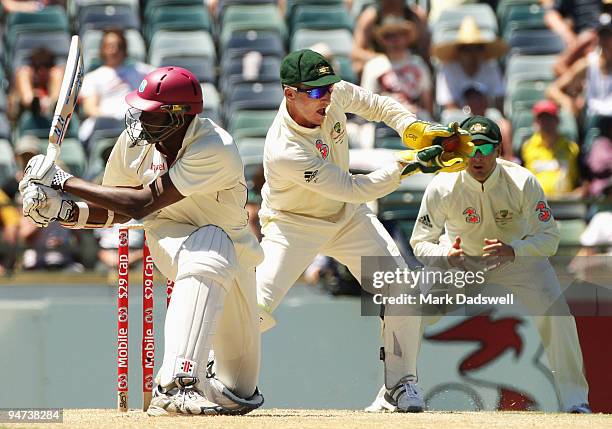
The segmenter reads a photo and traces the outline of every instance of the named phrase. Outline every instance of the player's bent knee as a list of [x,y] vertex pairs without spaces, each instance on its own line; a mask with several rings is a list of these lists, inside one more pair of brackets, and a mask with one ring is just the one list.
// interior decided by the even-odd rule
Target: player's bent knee
[[227,284],[229,280],[235,277],[237,269],[237,259],[233,242],[225,232],[219,227],[212,225],[207,225],[196,230],[186,239],[182,246],[177,258],[178,263],[176,280],[190,276],[194,276],[208,278],[222,284]]

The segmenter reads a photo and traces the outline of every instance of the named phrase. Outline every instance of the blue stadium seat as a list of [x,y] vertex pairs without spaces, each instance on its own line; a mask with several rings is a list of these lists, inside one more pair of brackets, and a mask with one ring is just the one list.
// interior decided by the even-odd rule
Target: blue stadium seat
[[510,49],[508,56],[519,55],[546,55],[557,54],[563,51],[564,44],[561,38],[555,33],[549,30],[511,30],[508,35],[507,39]]
[[116,29],[140,29],[140,20],[135,10],[130,5],[92,5],[81,8],[78,18],[79,32],[81,35],[85,31],[95,29],[95,30]]
[[242,110],[277,110],[284,96],[282,87],[277,83],[244,83],[235,85],[231,90],[229,94],[225,94],[226,98],[225,101],[224,116],[226,120],[230,118],[235,111]]
[[353,37],[351,31],[345,29],[327,30],[316,30],[300,29],[295,32],[291,41],[291,51],[302,49],[309,48],[317,43],[322,42],[326,43],[330,48],[333,55],[337,55],[345,57],[350,57],[352,49],[352,41]]
[[248,137],[265,137],[277,114],[277,110],[241,110],[236,112],[228,119],[227,128],[230,133],[236,139]]
[[544,21],[544,9],[540,4],[534,3],[532,4],[519,4],[510,8],[509,11],[501,21],[501,32],[506,38],[512,30],[541,29],[547,29],[546,25]]
[[495,33],[498,33],[498,24],[496,15],[491,6],[485,3],[478,3],[474,4],[465,4],[458,6],[444,9],[436,21],[430,24],[433,33],[450,30],[458,30],[464,18],[470,16],[474,18],[480,30],[489,30]]
[[220,74],[221,80],[220,84],[222,92],[228,92],[233,85],[245,82],[278,82],[279,80],[281,58],[274,56],[262,56],[258,67],[254,70],[244,70],[244,65],[246,56],[241,57],[232,58],[223,63],[221,69]]
[[203,4],[196,6],[183,6],[163,7],[153,10],[145,29],[145,38],[150,42],[156,33],[163,30],[170,31],[202,31],[211,32],[213,28],[212,20],[208,11]]
[[16,36],[12,53],[12,58],[8,61],[13,72],[19,67],[30,64],[31,52],[37,48],[45,48],[54,54],[57,65],[65,63],[68,54],[70,43],[70,36],[65,32],[34,32],[32,33],[22,33]]
[[209,57],[187,56],[177,56],[173,57],[169,56],[167,57],[163,57],[159,64],[160,67],[165,66],[175,66],[185,68],[191,71],[195,75],[199,82],[208,82],[212,83],[216,82],[215,60]]
[[69,28],[68,19],[64,10],[61,6],[49,6],[36,13],[24,13],[20,12],[7,14],[5,33],[8,51],[12,50],[13,45],[16,38],[19,34],[37,32],[68,32]]
[[354,23],[343,4],[338,5],[325,6],[321,5],[298,5],[295,9],[291,19],[291,31],[292,33],[300,29],[316,29],[321,30],[338,29],[343,28],[352,31]]
[[206,31],[160,31],[153,36],[150,43],[149,62],[154,65],[159,64],[162,58],[168,56],[192,56],[209,57],[216,60],[216,54],[214,42],[210,33]]
[[233,33],[251,30],[264,31],[273,31],[278,33],[281,37],[281,41],[285,40],[287,33],[286,25],[279,12],[276,5],[263,5],[231,6],[226,9],[223,15],[220,33],[220,42],[222,46],[226,45],[231,38]]
[[220,40],[220,52],[222,52],[222,62],[232,58],[243,56],[246,52],[255,51],[259,52],[263,55],[271,55],[281,57],[285,55],[284,43],[282,38],[276,31],[264,31],[251,30],[247,31],[240,31],[232,33],[230,38],[224,43]]
[[519,82],[526,81],[543,81],[552,82],[555,78],[553,67],[557,59],[557,55],[513,55],[508,60],[506,67],[507,92],[510,93]]

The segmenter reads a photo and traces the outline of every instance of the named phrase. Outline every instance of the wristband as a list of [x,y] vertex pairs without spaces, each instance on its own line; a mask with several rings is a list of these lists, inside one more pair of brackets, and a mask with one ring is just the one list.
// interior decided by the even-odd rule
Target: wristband
[[86,202],[77,202],[76,204],[79,209],[79,211],[78,218],[76,224],[71,228],[77,229],[81,229],[85,227],[87,223],[87,221],[89,217],[89,208]]

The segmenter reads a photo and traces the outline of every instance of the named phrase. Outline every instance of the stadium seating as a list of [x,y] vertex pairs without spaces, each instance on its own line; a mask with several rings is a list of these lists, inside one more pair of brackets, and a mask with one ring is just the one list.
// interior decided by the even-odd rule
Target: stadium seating
[[519,29],[511,29],[506,37],[510,47],[509,56],[516,55],[548,55],[560,53],[564,48],[564,44],[561,38],[555,33],[546,29],[525,30]]
[[542,6],[538,4],[518,4],[510,9],[501,22],[501,33],[507,38],[511,31],[533,29],[545,29],[547,28],[544,22],[544,10]]
[[346,9],[343,5],[301,5],[295,7],[290,24],[292,33],[300,29],[322,30],[337,29],[343,28],[352,31],[353,27],[353,21]]
[[334,56],[350,57],[352,49],[352,41],[353,37],[351,31],[345,29],[323,30],[317,30],[301,29],[294,32],[291,42],[291,51],[308,48],[320,42],[326,43]]
[[152,39],[150,45],[150,52],[149,63],[156,67],[170,65],[174,65],[187,68],[195,74],[200,82],[216,82],[216,53],[212,36],[207,31],[160,31],[155,34]]
[[497,33],[498,29],[498,24],[496,16],[492,8],[487,3],[477,3],[475,4],[464,4],[459,6],[446,8],[442,12],[439,17],[431,27],[433,33],[437,33],[443,31],[454,30],[458,30],[464,18],[470,16],[474,18],[480,30],[488,30]]
[[252,30],[277,32],[283,41],[286,39],[287,29],[284,21],[278,11],[278,8],[274,5],[269,5],[252,6],[252,5],[231,6],[225,9],[222,20],[220,39],[221,45],[226,45],[229,41],[233,33]]
[[277,82],[279,78],[281,58],[276,56],[261,56],[261,54],[254,53],[255,57],[253,61],[249,61],[249,55],[253,55],[253,53],[240,57],[234,58],[230,58],[222,65],[220,73],[221,78],[220,85],[223,92],[227,92],[235,84],[246,82]]
[[140,20],[135,10],[129,5],[91,5],[80,9],[78,17],[79,33],[81,34],[88,30],[104,30],[109,28],[126,30],[127,29],[140,29]]
[[282,88],[278,83],[245,83],[239,84],[232,87],[230,92],[226,94],[224,113],[225,121],[229,120],[234,112],[241,110],[274,110],[278,108],[284,96]]
[[145,39],[150,42],[154,35],[160,31],[201,31],[212,32],[212,20],[207,10],[201,5],[198,6],[184,6],[164,7],[153,10],[145,29]]
[[232,32],[227,41],[219,40],[220,45],[219,48],[222,53],[222,68],[226,68],[225,62],[237,57],[241,57],[248,52],[253,51],[259,52],[263,55],[269,55],[281,57],[285,55],[284,41],[279,33],[271,31],[247,30]]
[[227,127],[229,132],[236,139],[251,137],[265,137],[269,128],[277,114],[277,110],[263,110],[259,111],[255,110],[242,110],[234,113],[228,120]]
[[64,32],[45,32],[27,33],[21,33],[15,39],[12,51],[12,56],[7,62],[10,66],[13,73],[19,66],[29,65],[32,51],[38,48],[45,48],[55,55],[56,64],[61,64],[65,63],[70,44],[70,38],[68,34]]
[[7,48],[11,50],[18,35],[25,33],[48,32],[68,32],[69,28],[68,19],[63,8],[59,6],[49,6],[35,13],[22,13],[24,12],[10,13],[6,19],[6,25],[5,36],[7,44]]

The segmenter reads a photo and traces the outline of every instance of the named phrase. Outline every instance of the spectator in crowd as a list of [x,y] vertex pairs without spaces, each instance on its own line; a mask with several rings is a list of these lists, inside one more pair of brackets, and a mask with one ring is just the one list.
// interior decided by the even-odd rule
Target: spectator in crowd
[[477,115],[486,117],[496,123],[500,128],[502,135],[502,157],[508,160],[515,161],[517,160],[513,153],[512,140],[512,125],[502,114],[497,108],[491,107],[488,95],[489,91],[485,84],[478,82],[470,82],[465,85],[465,89],[462,92],[463,107],[460,109],[447,109],[442,112],[441,123],[449,123],[454,121],[461,122],[471,116]]
[[18,191],[18,185],[23,176],[23,171],[28,162],[32,157],[41,153],[41,140],[35,136],[26,134],[20,137],[13,149],[16,167],[15,176],[10,178],[4,183],[2,185],[2,191],[6,193],[11,200],[16,203],[20,203],[20,195]]
[[19,236],[24,244],[24,251],[22,259],[22,268],[25,270],[58,270],[72,272],[80,272],[84,271],[84,267],[77,259],[77,239],[73,230],[64,228],[57,222],[53,222],[46,228],[39,228],[32,222],[22,216],[19,231]]
[[151,66],[141,63],[129,61],[127,55],[127,43],[124,33],[119,30],[106,30],[103,35],[100,46],[100,54],[103,65],[88,73],[84,77],[80,95],[82,99],[83,113],[89,118],[81,124],[80,137],[82,141],[87,141],[95,126],[95,119],[100,117],[117,119],[123,121],[128,106],[125,101],[125,96],[130,92],[138,87],[146,74],[153,70]]
[[15,121],[23,111],[30,111],[36,115],[50,116],[54,110],[60,88],[63,75],[64,66],[56,65],[54,55],[47,48],[36,48],[31,53],[29,64],[18,67],[15,72],[14,81],[14,85],[10,93],[10,99],[9,116]]
[[559,125],[558,108],[556,104],[549,100],[541,100],[535,104],[533,108],[535,132],[523,145],[521,151],[524,166],[534,174],[540,183],[547,197],[561,197],[575,190],[579,180],[579,146],[559,133]]
[[361,82],[361,86],[375,93],[391,96],[417,115],[420,119],[431,120],[433,113],[433,103],[432,84],[430,72],[424,60],[419,56],[410,52],[409,47],[418,37],[416,26],[411,22],[403,18],[394,16],[387,16],[375,27],[373,32],[376,45],[381,48],[381,53],[368,60],[364,67]]
[[554,69],[557,76],[565,73],[572,64],[592,51],[596,43],[596,36],[595,29],[598,23],[598,18],[601,11],[601,0],[542,0],[546,10],[544,19],[547,26],[561,37],[565,44],[565,50],[559,57]]
[[575,62],[569,70],[563,74],[548,88],[547,95],[558,104],[572,112],[579,120],[584,112],[587,120],[596,115],[602,115],[607,116],[612,115],[612,16],[608,14],[601,14],[597,28],[598,42],[598,48],[583,58]]
[[390,16],[402,18],[409,21],[415,25],[418,37],[414,41],[412,46],[415,50],[425,61],[429,62],[429,40],[430,40],[426,13],[421,7],[414,4],[409,5],[403,0],[377,0],[375,4],[363,10],[357,19],[354,30],[353,49],[352,54],[353,68],[356,74],[360,76],[363,70],[365,63],[373,58],[377,55],[377,41],[374,35],[374,29],[382,23],[384,19]]
[[436,103],[446,109],[459,108],[465,104],[462,92],[466,84],[476,82],[485,85],[489,91],[489,95],[493,100],[493,106],[501,111],[503,106],[503,100],[505,88],[501,71],[496,60],[506,53],[508,48],[506,43],[493,35],[487,36],[481,31],[473,17],[464,17],[455,40],[434,45],[432,53],[443,63],[438,71],[436,79]]
[[20,220],[21,216],[20,212],[15,208],[10,197],[1,190],[0,191],[0,257],[0,276],[4,276],[8,272],[12,270],[15,260],[15,249],[17,246]]
[[585,164],[589,171],[590,181],[588,191],[590,197],[601,197],[611,193],[612,189],[612,116],[603,116],[598,118],[600,134],[594,141],[585,158]]

